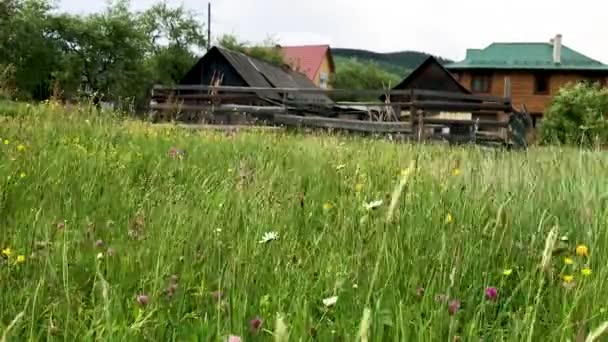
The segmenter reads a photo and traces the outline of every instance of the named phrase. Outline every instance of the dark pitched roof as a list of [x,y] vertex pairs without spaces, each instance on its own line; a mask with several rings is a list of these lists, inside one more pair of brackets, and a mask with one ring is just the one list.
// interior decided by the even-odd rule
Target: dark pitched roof
[[[258,59],[251,57],[240,52],[230,50],[216,46],[209,50],[207,54],[217,51],[227,60],[248,86],[253,87],[276,88],[317,88],[314,83],[303,74],[294,71],[286,67],[279,67]],[[294,100],[325,104],[331,104],[334,102],[330,98],[323,94],[290,94],[289,100]],[[264,98],[270,98],[274,100],[281,100],[282,96],[278,93],[271,93],[266,92],[258,94]]]
[[[472,93],[456,80],[452,74],[433,56],[429,56],[396,86],[392,88],[393,90],[414,89],[431,90],[453,92],[468,94]],[[380,96],[380,100],[385,101],[385,95]],[[401,98],[406,98],[410,96],[398,96]]]
[[[429,56],[403,80],[392,89],[408,89],[412,88],[428,90],[449,91],[454,91],[461,92],[465,94],[471,94],[471,92],[456,80],[452,74],[435,58],[433,56]],[[440,73],[432,76],[436,77],[429,77],[423,74],[431,64]]]

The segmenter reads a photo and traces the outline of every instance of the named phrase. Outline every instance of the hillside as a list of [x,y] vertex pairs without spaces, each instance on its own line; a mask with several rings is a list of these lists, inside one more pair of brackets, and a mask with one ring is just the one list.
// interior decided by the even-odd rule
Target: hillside
[[[406,51],[386,53],[379,53],[365,50],[338,48],[334,48],[332,51],[333,55],[339,60],[343,58],[355,58],[361,61],[373,61],[386,71],[402,76],[417,66],[429,56],[429,54],[415,51]],[[435,56],[442,63],[448,63],[452,61],[450,60]]]

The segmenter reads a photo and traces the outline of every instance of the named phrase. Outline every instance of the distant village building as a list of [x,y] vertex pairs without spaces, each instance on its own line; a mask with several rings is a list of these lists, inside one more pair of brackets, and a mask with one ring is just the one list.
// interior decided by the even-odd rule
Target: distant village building
[[562,36],[558,34],[550,42],[530,43],[494,43],[483,49],[467,49],[466,58],[462,61],[445,65],[446,69],[453,73],[460,83],[475,94],[487,94],[501,96],[505,93],[505,85],[509,84],[514,106],[520,106],[525,104],[532,117],[533,125],[536,126],[542,117],[550,100],[561,88],[569,83],[582,82],[596,82],[604,86],[608,83],[608,65],[584,55],[562,44]]
[[303,46],[277,46],[281,51],[284,57],[284,61],[294,70],[304,74],[318,87],[327,89],[331,88],[330,81],[335,74],[335,65],[331,49],[329,45],[305,45]]

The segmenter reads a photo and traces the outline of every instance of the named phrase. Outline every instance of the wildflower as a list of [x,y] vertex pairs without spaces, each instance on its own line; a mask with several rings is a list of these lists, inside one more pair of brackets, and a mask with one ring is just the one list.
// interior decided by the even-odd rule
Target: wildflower
[[23,144],[19,144],[17,147],[17,150],[20,152],[24,152],[25,150],[25,146]]
[[458,176],[461,175],[461,170],[458,168],[454,168],[452,172],[453,177],[454,176]]
[[115,254],[115,250],[111,247],[109,247],[106,252],[106,253],[109,257],[113,257]]
[[263,235],[261,240],[258,242],[261,244],[267,243],[274,240],[278,240],[279,238],[279,237],[278,233],[273,231],[274,232],[267,232]]
[[336,171],[340,171],[344,169],[345,167],[345,165],[343,164],[341,164],[336,167]]
[[326,211],[328,211],[332,209],[333,208],[333,204],[331,202],[327,202],[323,204],[323,209]]
[[355,186],[355,191],[357,192],[361,192],[363,188],[363,184],[359,183],[358,182]]
[[260,317],[256,316],[256,317],[252,319],[249,321],[249,325],[251,332],[255,333],[259,332],[260,329],[263,323],[263,321]]
[[496,287],[487,287],[485,291],[486,298],[492,301],[494,301],[496,300],[498,295],[498,291]]
[[449,224],[453,223],[453,217],[451,213],[448,213],[446,217],[446,220],[445,220],[447,224]]
[[576,254],[579,256],[588,256],[588,247],[585,245],[578,245],[576,248]]
[[6,140],[3,141],[4,145],[9,145],[10,144],[9,140],[4,139]]
[[227,342],[241,342],[242,340],[243,339],[239,336],[235,335],[229,335],[227,339]]
[[8,248],[3,249],[1,253],[3,256],[8,258],[12,256],[13,252],[11,249],[12,248],[6,247]]
[[568,265],[572,265],[574,264],[574,260],[573,259],[569,257],[565,257],[564,260],[564,264]]
[[103,253],[104,252],[99,252],[97,255],[97,260],[102,260],[104,256]]
[[411,172],[412,171],[411,168],[405,168],[407,169],[402,169],[401,172],[401,176],[403,177],[407,177]]
[[100,248],[101,248],[105,245],[104,244],[103,240],[97,240],[95,243],[95,247]]
[[16,260],[18,264],[19,263],[24,263],[26,261],[26,257],[23,255],[18,255]]
[[144,307],[148,305],[150,300],[149,296],[145,294],[141,294],[136,297],[136,299],[137,303],[141,306]]
[[459,309],[460,307],[460,301],[458,300],[453,300],[449,302],[448,309],[448,313],[451,315],[455,315]]
[[574,276],[570,275],[564,275],[562,278],[565,283],[572,283],[574,280]]
[[169,149],[168,154],[171,158],[178,159],[182,159],[185,155],[185,151],[176,147],[173,147]]
[[383,200],[377,200],[375,201],[374,201],[364,204],[365,209],[370,210],[376,209],[377,208],[383,205]]
[[589,276],[593,273],[592,272],[591,268],[587,267],[586,267],[582,269],[581,270],[581,274],[585,276]]
[[337,303],[338,297],[339,296],[333,296],[322,300],[324,306],[326,307],[330,307],[335,305]]
[[27,175],[23,172],[20,173],[20,178],[25,178],[26,176]]
[[512,274],[513,270],[511,269],[507,269],[503,270],[503,275],[506,276],[510,276]]
[[235,335],[229,335],[227,339],[227,342],[241,342],[242,340],[243,339],[239,336]]
[[424,288],[420,287],[419,286],[416,290],[416,296],[420,298],[422,298],[424,296],[425,290]]

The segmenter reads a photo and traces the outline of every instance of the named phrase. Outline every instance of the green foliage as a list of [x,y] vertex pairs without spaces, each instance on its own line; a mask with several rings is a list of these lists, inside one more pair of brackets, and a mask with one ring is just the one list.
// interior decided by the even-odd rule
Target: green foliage
[[[189,131],[169,125],[153,125],[96,114],[87,108],[73,107],[68,111],[51,104],[30,106],[0,103],[0,254],[0,280],[0,326],[6,341],[222,341],[228,334],[241,335],[245,341],[271,341],[276,313],[282,313],[292,341],[359,341],[357,331],[368,330],[368,341],[574,341],[608,320],[605,271],[608,258],[608,234],[606,230],[606,155],[563,148],[533,148],[525,153],[493,153],[477,148],[448,148],[431,144],[403,144],[336,136]],[[393,202],[390,195],[400,183],[400,173],[416,159],[416,170],[404,185],[401,197]],[[559,228],[547,250],[548,272],[539,269],[550,229]],[[251,332],[248,322],[257,315],[264,321],[261,332]],[[463,302],[458,311],[450,317],[447,307],[450,299]],[[369,329],[360,329],[364,309],[370,308]],[[588,257],[574,254],[578,243],[588,245]],[[484,293],[487,287],[497,287],[498,297],[489,300]],[[276,231],[279,239],[259,243],[268,231]],[[337,295],[336,305],[324,305],[322,300]],[[137,295],[147,295],[147,305],[137,303]],[[392,202],[395,208],[393,220],[386,220]],[[573,276],[573,282],[563,284],[565,275]],[[382,199],[369,209],[363,204]],[[592,273],[582,274],[583,267],[591,267]],[[18,317],[11,331],[6,326]],[[563,263],[568,255],[574,264]]]
[[[408,51],[385,53],[378,53],[364,50],[336,48],[332,50],[334,57],[348,59],[355,58],[360,61],[367,61],[376,63],[381,68],[391,73],[396,74],[403,78],[413,69],[415,68],[426,59],[429,55],[425,53],[413,51]],[[436,57],[440,63],[445,64],[451,62],[451,60],[438,57]]]
[[259,45],[253,45],[247,42],[239,40],[235,35],[229,34],[224,34],[218,40],[218,45],[227,49],[240,52],[257,59],[263,60],[271,64],[279,66],[285,64],[284,57],[280,49],[274,47],[279,43],[274,38],[270,37]]
[[[361,62],[355,59],[350,59],[336,64],[336,73],[332,82],[332,86],[337,89],[375,89],[392,88],[401,80],[399,76],[388,72],[382,69],[376,64],[372,62]],[[377,100],[377,98],[373,98],[348,95],[335,95],[336,100]]]
[[608,89],[593,84],[579,83],[562,88],[552,100],[544,117],[539,130],[541,142],[547,144],[555,143],[584,146],[599,144],[604,145],[608,144]]
[[0,100],[7,99],[12,100],[16,94],[15,77],[15,69],[13,65],[0,65]]
[[23,96],[41,100],[50,97],[52,87],[59,88],[64,98],[76,98],[82,95],[93,96],[98,100],[105,100],[117,103],[145,103],[150,88],[155,82],[174,83],[182,77],[195,60],[194,51],[205,46],[204,30],[194,14],[181,7],[170,7],[164,2],[158,3],[146,11],[136,13],[129,10],[129,2],[122,0],[109,2],[105,12],[83,16],[53,12],[48,0],[10,0],[0,4],[0,55],[0,64],[15,66],[15,86]]

